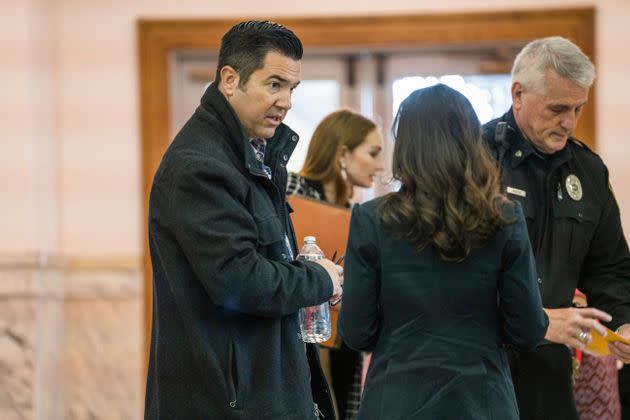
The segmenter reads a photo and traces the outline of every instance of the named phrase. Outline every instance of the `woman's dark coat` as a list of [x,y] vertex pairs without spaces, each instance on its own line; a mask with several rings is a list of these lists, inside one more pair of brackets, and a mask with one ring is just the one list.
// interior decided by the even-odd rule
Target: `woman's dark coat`
[[534,261],[522,211],[519,205],[506,206],[506,215],[517,221],[504,227],[485,247],[473,251],[464,262],[447,264],[430,246],[419,254],[409,242],[394,239],[383,230],[377,211],[381,198],[353,208],[345,269],[344,297],[339,322],[339,330],[345,342],[356,350],[373,351],[359,413],[359,419],[518,419],[518,412],[504,344],[531,349],[543,339],[548,324],[536,283]]

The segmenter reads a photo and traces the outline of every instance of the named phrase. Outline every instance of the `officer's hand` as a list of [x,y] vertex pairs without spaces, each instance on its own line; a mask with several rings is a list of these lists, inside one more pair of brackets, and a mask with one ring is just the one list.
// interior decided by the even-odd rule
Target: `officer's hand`
[[597,320],[609,322],[612,318],[610,315],[600,310],[593,308],[562,308],[560,309],[544,309],[549,318],[549,326],[545,338],[551,342],[560,343],[575,348],[584,349],[586,345],[593,340],[588,333],[592,327],[605,337],[607,331]]
[[[619,360],[625,363],[630,363],[630,345],[624,344],[620,342],[609,343],[609,348],[612,354]],[[630,324],[625,324],[617,329],[617,333],[630,341]]]
[[328,273],[333,283],[333,294],[330,299],[331,302],[338,302],[341,297],[342,293],[343,273],[343,268],[340,266],[335,264],[331,261],[327,259],[323,259],[317,261],[320,265],[324,267]]

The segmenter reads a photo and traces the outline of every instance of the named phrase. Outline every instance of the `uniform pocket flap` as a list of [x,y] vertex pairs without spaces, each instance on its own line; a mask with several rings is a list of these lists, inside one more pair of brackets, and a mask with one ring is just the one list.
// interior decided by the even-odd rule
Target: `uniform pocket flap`
[[580,222],[586,222],[597,223],[600,215],[600,209],[596,205],[584,202],[579,202],[564,200],[563,201],[557,202],[554,209],[555,218],[570,218]]
[[536,208],[534,204],[532,199],[522,198],[509,197],[512,201],[519,202],[521,206],[523,214],[526,219],[536,220]]

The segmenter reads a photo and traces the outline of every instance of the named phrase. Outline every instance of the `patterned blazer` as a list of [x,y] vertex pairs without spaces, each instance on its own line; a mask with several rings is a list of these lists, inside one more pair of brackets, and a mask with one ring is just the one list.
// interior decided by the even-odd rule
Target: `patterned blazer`
[[304,196],[321,201],[325,201],[325,196],[321,182],[307,179],[296,173],[292,172],[288,174],[286,194],[289,195],[299,195]]

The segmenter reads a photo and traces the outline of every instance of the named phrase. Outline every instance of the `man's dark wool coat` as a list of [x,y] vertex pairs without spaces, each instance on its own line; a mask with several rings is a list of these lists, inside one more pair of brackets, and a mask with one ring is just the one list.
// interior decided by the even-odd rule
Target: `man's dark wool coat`
[[330,395],[320,367],[316,346],[301,341],[298,319],[298,309],[327,301],[333,293],[332,283],[324,268],[314,263],[293,261],[287,252],[286,237],[295,256],[297,249],[285,194],[286,163],[298,140],[297,135],[284,125],[279,126],[273,138],[268,140],[265,163],[272,169],[272,181],[267,178],[234,111],[217,88],[212,84],[203,96],[200,106],[178,134],[163,157],[152,186],[149,210],[149,237],[153,271],[153,323],[146,393],[145,419],[201,418],[224,419],[313,419],[320,410],[327,420],[334,418]]

